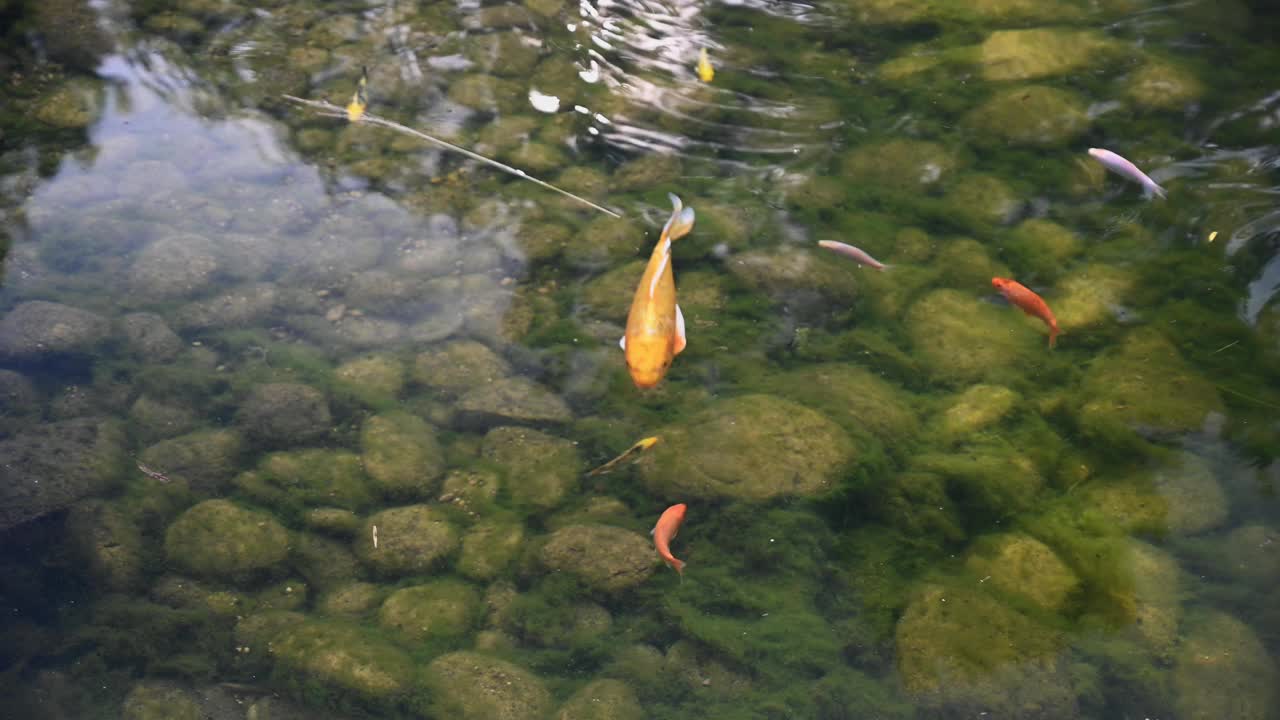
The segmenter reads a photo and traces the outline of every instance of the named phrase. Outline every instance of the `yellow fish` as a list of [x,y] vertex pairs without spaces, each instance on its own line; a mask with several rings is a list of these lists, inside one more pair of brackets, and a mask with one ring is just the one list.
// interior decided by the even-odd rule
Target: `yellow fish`
[[708,83],[712,82],[715,72],[713,67],[709,59],[705,46],[700,52],[699,59],[696,70],[698,75],[703,82]]
[[671,243],[689,233],[696,217],[692,208],[683,208],[681,199],[669,193],[673,206],[672,214],[664,226],[636,291],[629,311],[625,334],[620,341],[633,382],[639,389],[654,387],[664,377],[675,355],[686,347],[685,321],[676,300],[676,292],[671,256]]
[[660,438],[657,436],[653,436],[641,440],[635,443],[625,451],[616,457],[586,474],[588,477],[592,477],[605,474],[612,471],[619,465],[635,455],[650,448],[659,442]]
[[355,92],[350,103],[346,107],[348,120],[351,122],[358,122],[362,117],[368,104],[367,91],[367,84],[368,80],[367,69],[362,66],[362,73]]

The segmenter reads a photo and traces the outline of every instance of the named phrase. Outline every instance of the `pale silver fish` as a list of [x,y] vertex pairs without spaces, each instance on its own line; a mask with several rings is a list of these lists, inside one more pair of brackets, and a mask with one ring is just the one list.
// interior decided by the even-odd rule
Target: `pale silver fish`
[[882,271],[889,267],[880,262],[861,249],[838,241],[823,240],[818,242],[819,246],[851,259],[859,263]]
[[1143,187],[1145,195],[1149,197],[1153,194],[1162,198],[1166,197],[1165,190],[1127,159],[1109,150],[1097,148],[1090,148],[1087,153],[1097,160],[1107,169],[1121,176],[1138,183]]

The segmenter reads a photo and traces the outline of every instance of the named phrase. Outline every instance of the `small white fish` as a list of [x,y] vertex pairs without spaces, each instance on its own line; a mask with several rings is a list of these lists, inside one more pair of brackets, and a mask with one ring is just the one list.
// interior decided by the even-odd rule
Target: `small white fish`
[[372,525],[372,545],[374,549],[377,549],[379,544],[378,533],[378,529],[376,525]]
[[1162,198],[1166,197],[1166,191],[1130,161],[1123,157],[1109,150],[1097,148],[1089,148],[1088,154],[1097,160],[1107,169],[1121,176],[1138,183],[1143,187],[1145,196],[1149,197],[1153,194]]
[[880,262],[861,249],[838,241],[823,240],[818,242],[819,246],[851,259],[859,263],[881,271],[885,270],[888,266]]

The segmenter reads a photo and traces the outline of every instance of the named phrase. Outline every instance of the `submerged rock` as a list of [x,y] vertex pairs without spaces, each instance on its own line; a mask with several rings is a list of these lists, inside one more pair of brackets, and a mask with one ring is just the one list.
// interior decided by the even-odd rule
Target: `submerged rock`
[[432,495],[444,468],[444,457],[433,427],[417,416],[401,412],[371,416],[365,421],[361,434],[362,461],[366,472],[383,494],[392,497],[415,499],[425,499]]
[[1210,413],[1223,413],[1224,406],[1213,383],[1195,373],[1170,342],[1155,329],[1141,328],[1129,333],[1120,345],[1094,361],[1084,379],[1080,394],[1084,400],[1077,411],[1078,421],[1085,433],[1124,442],[1129,431],[1165,436],[1198,430]]
[[1080,580],[1050,547],[1032,537],[1017,532],[977,541],[973,550],[966,560],[966,566],[974,576],[989,579],[992,588],[1001,592],[1022,597],[1050,612],[1059,612],[1080,585]]
[[726,264],[728,271],[754,289],[766,293],[776,302],[813,305],[831,303],[841,306],[851,304],[858,296],[858,285],[855,279],[856,265],[807,248],[783,247],[770,250],[754,250],[736,254]]
[[429,664],[425,672],[426,683],[433,691],[433,697],[438,698],[444,715],[459,720],[542,720],[550,713],[552,706],[551,696],[541,680],[527,670],[511,663],[475,652],[455,652],[438,657]]
[[414,663],[405,652],[360,627],[335,620],[308,620],[287,625],[270,642],[270,651],[280,667],[287,672],[300,674],[322,685],[350,691],[372,700],[390,700],[411,688],[414,683]]
[[1121,50],[1121,43],[1092,30],[1069,30],[1040,28],[1036,29],[999,31],[992,33],[980,47],[980,62],[984,79],[992,81],[1017,80],[1028,80],[1076,72],[1095,64],[1105,64]]
[[1124,320],[1130,313],[1123,307],[1136,280],[1129,270],[1108,265],[1091,264],[1072,271],[1057,285],[1057,292],[1052,307],[1065,335],[1086,328],[1095,328],[1115,320]]
[[953,153],[939,144],[925,141],[906,139],[895,139],[876,145],[866,145],[856,148],[845,157],[843,163],[844,176],[847,180],[877,189],[903,191],[918,191],[939,181],[957,166],[958,162]]
[[373,500],[373,493],[363,470],[360,457],[347,450],[308,449],[273,453],[262,459],[257,469],[237,476],[235,480],[237,487],[258,502],[284,509],[293,509],[300,505],[329,506],[358,510],[368,506]]
[[912,398],[903,390],[858,366],[844,363],[827,363],[786,373],[779,378],[778,384],[786,390],[782,394],[822,413],[845,426],[852,434],[869,433],[888,446],[900,445],[913,439],[920,426],[911,406]]
[[1008,388],[996,385],[979,384],[972,386],[948,401],[945,409],[934,421],[943,438],[950,442],[963,440],[1001,421],[1021,401],[1021,396]]
[[232,578],[272,567],[285,559],[289,551],[289,534],[271,515],[247,509],[225,500],[207,500],[190,508],[175,520],[165,533],[165,552],[170,561],[195,574],[209,577]]
[[520,377],[509,377],[473,387],[456,402],[454,422],[463,427],[483,427],[506,423],[513,423],[534,425],[566,423],[572,419],[572,413],[562,398],[549,389],[530,380]]
[[77,552],[83,560],[96,586],[109,592],[125,592],[136,589],[141,583],[143,575],[143,538],[140,530],[118,502],[104,502],[100,500],[88,500],[77,503],[67,519],[67,531]]
[[201,493],[213,493],[225,487],[238,472],[244,444],[243,439],[236,431],[222,429],[208,429],[193,432],[158,442],[146,448],[140,455],[140,460],[151,468],[164,474],[172,480],[186,482],[192,490]]
[[126,346],[133,355],[146,361],[159,362],[171,360],[183,350],[184,345],[180,337],[173,332],[162,317],[153,313],[130,313],[120,319],[119,326]]
[[371,355],[347,361],[335,369],[334,376],[335,385],[341,389],[351,393],[369,405],[380,406],[394,402],[405,386],[405,369],[398,359],[388,355]]
[[504,468],[507,480],[505,486],[514,501],[523,505],[546,509],[558,506],[576,483],[584,467],[575,443],[531,429],[507,426],[493,429],[485,436],[481,450],[482,456]]
[[193,692],[174,683],[154,680],[144,680],[134,685],[125,699],[121,711],[122,720],[201,720],[204,716],[199,703]]
[[922,707],[947,717],[977,717],[985,713],[993,717],[1041,719],[1076,717],[1076,699],[1065,664],[1059,655],[1064,642],[1057,632],[975,590],[926,584],[914,596],[898,622],[896,632],[898,667],[904,687]]
[[395,591],[384,601],[378,614],[379,624],[397,632],[399,636],[413,643],[442,638],[455,638],[468,634],[478,617],[480,605],[478,592],[469,585],[456,581],[444,580],[422,585],[410,586]]
[[0,360],[37,361],[55,355],[92,353],[106,339],[110,330],[110,322],[98,314],[63,304],[43,301],[28,301],[18,305],[0,320]]
[[511,564],[523,547],[524,539],[524,525],[518,521],[499,519],[485,519],[473,526],[463,538],[461,554],[458,563],[458,571],[467,577],[478,580],[490,580],[496,577]]
[[327,401],[321,392],[309,386],[295,383],[273,383],[255,386],[241,406],[237,414],[237,419],[249,437],[265,445],[273,447],[284,447],[300,444],[318,439],[329,431],[331,418]]
[[650,540],[641,534],[620,528],[601,525],[571,525],[555,531],[540,552],[541,561],[552,571],[572,573],[594,590],[610,593],[622,592],[644,582],[652,573],[659,562]]
[[1179,110],[1199,100],[1205,91],[1205,86],[1192,71],[1170,62],[1152,60],[1141,66],[1128,77],[1125,86],[1125,93],[1138,107],[1149,110]]
[[635,693],[629,685],[617,679],[599,679],[591,682],[578,691],[563,704],[555,716],[555,720],[643,720],[647,717]]
[[1227,498],[1210,465],[1200,457],[1188,452],[1180,452],[1165,462],[1154,472],[1153,481],[1154,489],[1165,502],[1166,508],[1164,519],[1169,531],[1178,534],[1196,534],[1217,528],[1228,518],[1229,510]]
[[79,418],[60,422],[39,424],[0,442],[0,530],[5,530],[54,511],[62,509],[83,498],[103,495],[121,479],[125,464],[125,436],[119,425],[111,421],[92,418]]
[[155,240],[139,253],[128,273],[127,280],[132,296],[147,302],[155,302],[193,296],[206,289],[210,284],[219,266],[216,247],[207,237],[193,234],[179,234]]
[[1178,717],[1188,720],[1216,720],[1223,717],[1238,720],[1264,720],[1273,714],[1276,700],[1277,668],[1263,644],[1249,627],[1230,615],[1213,611],[1195,622],[1179,650],[1175,662],[1173,681]]
[[922,365],[937,380],[954,383],[996,379],[1033,364],[1037,353],[1047,352],[1044,336],[1017,310],[984,302],[967,293],[941,288],[921,298],[912,305],[906,316],[906,329]]
[[802,405],[767,395],[748,395],[717,402],[682,423],[656,431],[663,441],[650,451],[652,462],[640,464],[644,481],[653,491],[668,496],[699,498],[729,498],[759,501],[781,496],[820,494],[831,489],[841,470],[856,457],[856,450],[848,435],[832,420]]
[[456,396],[510,375],[511,369],[509,364],[486,346],[473,340],[461,340],[450,342],[431,350],[422,352],[415,358],[412,375],[414,381],[437,391],[446,396]]
[[1032,85],[1006,90],[998,93],[967,115],[963,122],[980,140],[988,144],[1007,144],[1044,147],[1064,145],[1087,130],[1090,123],[1084,101],[1071,93],[1046,86]]
[[[459,546],[458,534],[441,510],[427,505],[412,505],[384,510],[369,517],[355,537],[355,553],[361,560],[381,575],[396,576],[426,574],[436,568]],[[376,548],[373,541],[375,526],[378,539]]]

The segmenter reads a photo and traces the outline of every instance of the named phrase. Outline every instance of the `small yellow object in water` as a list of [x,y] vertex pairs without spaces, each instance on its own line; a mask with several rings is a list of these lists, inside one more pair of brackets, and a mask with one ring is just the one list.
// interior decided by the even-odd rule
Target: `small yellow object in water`
[[700,52],[699,59],[697,66],[697,74],[703,82],[709,83],[713,80],[715,72],[713,67],[709,59],[706,48],[702,48]]
[[351,100],[346,109],[349,122],[358,122],[362,117],[368,104],[367,91],[367,85],[368,77],[366,68],[362,67],[362,73],[355,92]]
[[1212,243],[1215,239],[1218,234],[1218,232],[1217,231],[1213,231],[1209,234],[1208,238],[1208,242]]
[[372,545],[374,549],[378,549],[378,529],[376,525],[372,525]]
[[608,473],[614,469],[629,458],[641,452],[650,448],[659,442],[660,438],[656,436],[641,439],[621,454],[603,465],[589,472],[587,476],[592,477]]

